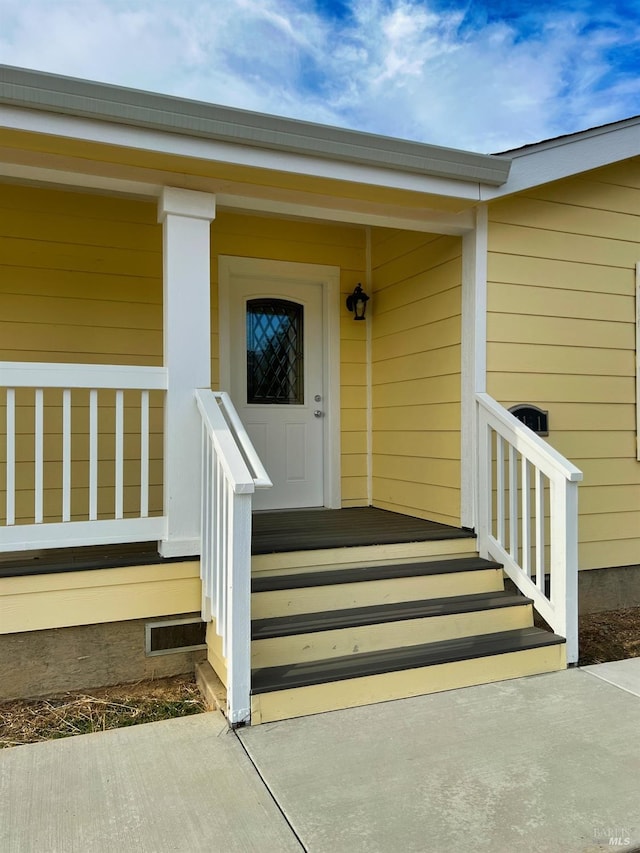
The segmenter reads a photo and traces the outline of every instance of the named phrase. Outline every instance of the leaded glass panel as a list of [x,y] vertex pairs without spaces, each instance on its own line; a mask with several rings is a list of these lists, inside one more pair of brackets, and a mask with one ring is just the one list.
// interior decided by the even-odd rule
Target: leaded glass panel
[[247,402],[267,404],[304,404],[303,359],[303,307],[296,303],[280,299],[262,299],[251,299],[247,303]]

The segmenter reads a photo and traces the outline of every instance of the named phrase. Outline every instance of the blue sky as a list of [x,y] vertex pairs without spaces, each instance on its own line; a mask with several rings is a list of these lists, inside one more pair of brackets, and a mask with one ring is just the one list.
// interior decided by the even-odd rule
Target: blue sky
[[373,132],[484,152],[494,152],[640,114],[640,0],[489,0],[233,0],[0,0],[0,62]]

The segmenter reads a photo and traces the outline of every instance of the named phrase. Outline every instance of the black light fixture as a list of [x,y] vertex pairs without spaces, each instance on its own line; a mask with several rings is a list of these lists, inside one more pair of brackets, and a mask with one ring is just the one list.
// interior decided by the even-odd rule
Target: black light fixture
[[366,304],[370,297],[363,291],[360,283],[358,283],[352,294],[349,295],[346,300],[346,306],[348,310],[353,312],[355,320],[365,320]]

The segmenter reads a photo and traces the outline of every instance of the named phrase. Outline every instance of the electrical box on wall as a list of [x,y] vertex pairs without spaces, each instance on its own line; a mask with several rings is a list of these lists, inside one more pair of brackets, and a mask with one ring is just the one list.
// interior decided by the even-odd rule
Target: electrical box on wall
[[519,420],[537,434],[541,436],[548,436],[549,432],[548,419],[548,411],[543,410],[532,404],[518,404],[508,410]]

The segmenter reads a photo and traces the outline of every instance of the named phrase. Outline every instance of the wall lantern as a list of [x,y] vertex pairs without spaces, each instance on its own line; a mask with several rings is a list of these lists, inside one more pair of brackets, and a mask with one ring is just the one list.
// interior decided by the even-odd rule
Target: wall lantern
[[353,312],[355,320],[365,320],[366,304],[370,297],[363,291],[360,283],[358,283],[352,294],[349,295],[346,300],[346,306],[348,310]]

